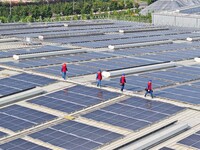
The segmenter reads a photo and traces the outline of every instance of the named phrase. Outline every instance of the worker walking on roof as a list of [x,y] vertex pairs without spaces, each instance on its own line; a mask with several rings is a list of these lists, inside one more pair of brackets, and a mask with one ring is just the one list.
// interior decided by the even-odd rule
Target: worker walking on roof
[[101,87],[102,74],[100,69],[99,69],[96,76],[97,83],[97,87]]
[[123,73],[120,79],[121,91],[123,92],[126,81],[125,73],[124,75]]
[[149,80],[147,84],[147,88],[145,88],[146,93],[145,94],[144,96],[147,97],[145,96],[149,93],[153,99],[153,93],[152,84],[152,80]]
[[65,81],[66,79],[66,72],[68,71],[66,63],[63,63],[61,70],[62,74],[62,77]]

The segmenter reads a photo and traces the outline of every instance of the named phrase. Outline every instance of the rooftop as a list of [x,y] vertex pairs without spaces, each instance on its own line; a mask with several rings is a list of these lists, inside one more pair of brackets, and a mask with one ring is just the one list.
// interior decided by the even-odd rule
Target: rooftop
[[[96,149],[101,150],[122,149],[147,149],[158,150],[175,149],[180,150],[199,149],[200,135],[200,100],[199,96],[200,82],[200,65],[197,57],[200,57],[199,29],[162,26],[155,26],[151,24],[110,20],[92,20],[88,21],[73,21],[49,23],[9,24],[0,24],[0,123],[0,149],[48,149],[61,150],[65,149],[74,150],[85,150]],[[144,97],[146,85],[149,80],[153,82],[154,98]],[[100,68],[103,72],[102,88],[96,87],[96,73]],[[121,93],[119,82],[122,73],[125,73],[127,82],[125,86],[125,91]],[[67,80],[63,80],[61,76],[61,66],[65,61],[68,67]]]

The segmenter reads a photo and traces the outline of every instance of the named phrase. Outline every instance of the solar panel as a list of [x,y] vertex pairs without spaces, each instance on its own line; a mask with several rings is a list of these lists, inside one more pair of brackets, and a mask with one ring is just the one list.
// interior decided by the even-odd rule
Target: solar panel
[[1,131],[0,132],[0,138],[1,138],[7,135],[7,134]]
[[[87,36],[69,37],[58,38],[48,39],[46,41],[50,42],[66,44],[71,44],[80,43],[96,41],[104,41],[121,39],[134,38],[139,38],[151,36],[160,36],[161,34],[172,35],[170,34],[175,34],[178,32],[176,31],[168,31],[170,30],[164,31],[163,29],[163,31],[145,32],[141,32],[137,33],[137,32],[122,34],[118,33],[120,34],[102,34],[101,36],[97,35]],[[119,27],[115,29],[112,28],[109,32],[114,31],[120,30],[119,29]],[[107,31],[105,30],[99,30],[102,32]],[[132,27],[128,29],[135,29]],[[128,28],[126,27],[125,27],[126,29]]]
[[78,85],[73,87],[62,90],[52,93],[48,94],[44,96],[33,99],[29,101],[28,102],[43,106],[54,109],[69,113],[71,113],[85,108],[102,102],[116,97],[120,95],[120,94],[99,89],[81,86],[82,85]]
[[16,76],[11,76],[10,78],[15,80],[27,82],[29,84],[34,84],[38,86],[43,86],[49,84],[50,84],[56,81],[57,80],[47,78],[45,77],[40,76],[36,75],[28,74],[22,73],[24,74],[14,75]]
[[6,78],[0,79],[0,83],[1,87],[0,92],[0,97],[6,96],[20,92],[28,90],[36,87],[37,86],[43,86],[54,82],[57,80],[50,79],[45,77],[34,75],[23,73],[24,74],[20,74],[12,76],[8,78]]
[[159,79],[165,81],[179,83],[189,81],[195,80],[200,78],[200,76],[192,74],[189,74],[185,72],[186,73],[182,73],[178,71],[180,69],[178,68],[172,68],[174,69],[169,69],[165,71],[157,71],[149,73],[145,73],[141,75],[147,77],[149,77],[151,79],[156,79],[154,80]]
[[16,132],[17,131],[26,129],[48,121],[52,120],[56,118],[57,117],[46,113],[45,113],[35,110],[21,106],[17,105],[13,105],[3,108],[0,109],[0,127],[6,128]]
[[145,42],[158,41],[167,40],[167,38],[165,37],[160,37],[154,36],[156,37],[152,37],[151,40],[149,37],[139,38],[135,38],[119,39],[112,39],[105,41],[97,41],[89,42],[79,43],[75,43],[74,45],[83,47],[96,48],[104,48],[109,46],[107,45],[121,45],[125,44],[140,43]]
[[[159,79],[152,80],[151,76],[147,77],[147,76],[138,75],[140,76],[131,75],[127,75],[126,78],[127,82],[125,86],[125,89],[133,91],[144,91],[145,87],[146,89],[147,83],[150,79],[151,79],[153,83],[153,87],[156,88],[164,87],[167,86],[172,85],[172,83],[168,81],[163,81]],[[120,87],[119,83],[120,79],[120,77],[114,77],[109,80],[105,80],[103,81],[103,85],[106,86],[113,87],[119,89]]]
[[133,130],[139,130],[146,127],[147,126],[164,119],[178,112],[183,110],[184,108],[180,107],[170,104],[156,101],[152,101],[141,98],[136,97],[132,97],[124,101],[117,103],[111,105],[92,112],[87,114],[83,115],[84,117],[98,121],[125,128]]
[[10,62],[6,62],[2,63],[2,64],[13,67],[22,68],[27,68],[43,66],[54,65],[58,64],[62,64],[64,62],[68,62],[68,63],[72,62],[89,61],[87,60],[97,59],[101,59],[113,57],[112,55],[108,54],[103,54],[95,52],[89,52],[87,53],[80,53],[68,55],[63,55],[47,57],[38,58],[30,59],[25,59],[17,61]]
[[199,51],[195,49],[186,49],[188,50],[176,51],[168,51],[160,53],[154,53],[146,55],[140,56],[141,57],[137,56],[140,58],[153,60],[162,61],[178,61],[182,60],[193,59],[195,57],[199,57],[200,55],[200,51]]
[[192,83],[192,87],[191,85],[182,85],[170,88],[168,88],[161,90],[156,93],[156,96],[169,99],[176,100],[188,103],[195,104],[200,104],[198,96],[199,94],[199,88],[195,87]]
[[0,149],[5,150],[35,150],[33,149],[37,150],[35,149],[40,150],[50,150],[50,149],[40,145],[38,145],[29,141],[22,139],[18,138],[20,139],[16,139],[6,143],[0,145]]
[[186,66],[178,67],[170,69],[169,70],[169,71],[178,72],[176,73],[186,74],[192,76],[194,76],[198,78],[200,77],[199,73],[200,75],[200,68],[196,68],[192,66],[194,65],[190,66]]
[[189,136],[179,141],[178,142],[178,143],[188,146],[195,148],[200,149],[200,132],[199,131],[197,132],[196,133]]
[[[154,54],[164,52],[162,53],[169,51],[176,51],[177,53],[182,50],[186,50],[186,49],[190,51],[190,50],[196,48],[196,49],[200,46],[196,44],[197,43],[194,43],[194,42],[190,44],[186,43],[177,43],[169,44],[157,45],[145,47],[129,48],[125,48],[117,50],[110,52],[107,53],[122,55],[126,55],[131,56],[129,55],[134,55],[138,56],[139,55],[150,54]],[[155,55],[150,55],[153,56]]]
[[[69,68],[68,75],[70,77],[78,76],[96,73],[98,69],[110,71],[115,70],[123,69],[127,68],[143,66],[153,64],[160,63],[157,61],[155,61],[141,60],[137,58],[127,58],[124,57],[120,58],[115,58],[104,60],[99,60],[87,62],[72,64],[68,64],[68,70]],[[51,75],[60,76],[60,70],[61,66],[48,66],[46,67],[45,67],[37,69],[33,69],[34,71]],[[122,63],[117,63],[120,62]]]
[[57,46],[49,45],[45,45],[45,46],[33,48],[29,48],[28,50],[28,48],[20,49],[12,50],[4,51],[0,51],[0,58],[11,57],[14,55],[19,55],[39,53],[50,52],[55,51],[68,50],[72,50],[76,48],[70,48]]
[[74,121],[66,121],[66,122],[58,124],[49,128],[47,128],[38,132],[29,135],[33,138],[41,140],[60,147],[63,148],[71,150],[88,150],[95,149],[107,143],[111,142],[120,138],[124,136],[123,135],[109,131],[95,127],[85,124]]

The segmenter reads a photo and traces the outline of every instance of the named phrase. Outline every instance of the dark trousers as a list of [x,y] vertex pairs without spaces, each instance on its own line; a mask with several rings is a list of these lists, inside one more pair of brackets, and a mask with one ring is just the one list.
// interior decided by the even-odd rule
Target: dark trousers
[[97,80],[97,88],[98,86],[101,87],[101,80]]
[[151,90],[147,90],[145,94],[145,98],[148,93],[149,93],[153,99],[153,91]]
[[121,91],[123,91],[125,86],[125,84],[121,84]]
[[62,76],[65,81],[66,79],[66,72],[62,72]]

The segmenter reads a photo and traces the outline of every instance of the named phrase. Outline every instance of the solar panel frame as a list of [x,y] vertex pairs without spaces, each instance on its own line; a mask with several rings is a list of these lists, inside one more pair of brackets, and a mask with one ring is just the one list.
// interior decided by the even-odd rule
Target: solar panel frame
[[[124,136],[123,135],[106,130],[96,127],[82,123],[81,123],[74,121],[65,121],[65,122],[55,125],[49,128],[44,129],[38,132],[30,134],[29,136],[33,138],[39,139],[43,141],[47,142],[60,147],[72,150],[77,149],[85,149],[89,150],[92,149],[90,148],[95,149],[109,142],[111,142],[120,138]],[[47,135],[48,139],[45,138]]]
[[[133,97],[126,100],[113,104],[110,105],[97,110],[83,115],[83,117],[97,121],[102,122],[116,126],[136,131],[146,127],[154,123],[167,118],[174,114],[184,110],[184,108],[180,107],[170,104],[156,101],[152,101],[140,98],[134,97]],[[175,111],[168,111],[172,109]]]

